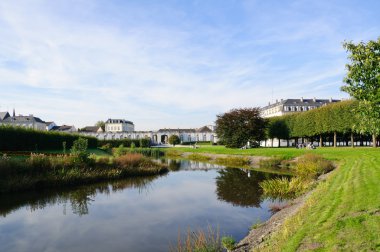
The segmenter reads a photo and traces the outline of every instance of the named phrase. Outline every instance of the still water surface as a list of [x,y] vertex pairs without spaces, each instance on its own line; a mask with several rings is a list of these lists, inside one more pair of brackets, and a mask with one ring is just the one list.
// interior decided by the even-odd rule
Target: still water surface
[[177,243],[178,231],[185,233],[188,228],[194,229],[205,228],[209,225],[219,228],[221,235],[232,235],[237,241],[246,235],[250,226],[256,221],[268,219],[271,214],[268,208],[271,202],[263,199],[258,183],[264,179],[273,178],[273,174],[234,169],[199,162],[170,160],[171,172],[166,175],[157,177],[128,179],[67,189],[0,195],[0,251],[137,251],[167,251]]

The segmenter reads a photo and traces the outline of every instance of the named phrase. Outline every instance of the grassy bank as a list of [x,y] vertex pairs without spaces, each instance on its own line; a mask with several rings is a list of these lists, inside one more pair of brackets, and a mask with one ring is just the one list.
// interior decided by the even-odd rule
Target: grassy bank
[[117,179],[135,176],[147,176],[161,174],[168,171],[167,167],[154,162],[140,154],[129,154],[118,157],[98,156],[93,156],[84,160],[77,156],[69,155],[65,155],[51,156],[43,154],[32,154],[28,159],[11,159],[5,156],[0,158],[0,193],[45,188],[91,183],[104,180]]
[[286,220],[281,229],[265,243],[266,247],[257,250],[261,251],[292,251],[301,250],[336,251],[380,251],[380,235],[378,231],[380,226],[380,205],[379,201],[380,189],[378,182],[380,178],[380,150],[376,149],[361,148],[359,149],[322,149],[318,151],[329,158],[338,158],[340,165],[325,182],[319,184],[306,203],[296,215]]

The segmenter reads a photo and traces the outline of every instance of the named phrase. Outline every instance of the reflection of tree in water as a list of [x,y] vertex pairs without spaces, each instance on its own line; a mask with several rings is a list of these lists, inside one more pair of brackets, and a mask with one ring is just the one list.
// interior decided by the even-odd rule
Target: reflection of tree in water
[[80,216],[85,215],[89,213],[89,206],[97,194],[104,194],[108,195],[112,192],[121,191],[128,188],[138,189],[140,194],[141,193],[148,190],[149,184],[159,176],[152,176],[150,177],[138,177],[127,179],[114,181],[107,183],[102,183],[89,185],[73,188],[55,189],[51,189],[44,191],[35,191],[19,193],[0,195],[0,214],[4,217],[14,211],[21,207],[28,206],[33,211],[47,207],[47,206],[60,204],[64,206],[64,214],[66,213],[67,203],[70,204],[72,212]]
[[181,166],[181,160],[170,159],[172,160],[168,160],[168,167],[170,171],[176,171],[180,170]]
[[217,187],[216,192],[219,200],[225,201],[231,203],[235,206],[252,207],[260,207],[261,201],[262,191],[258,183],[275,175],[266,173],[249,170],[233,168],[221,169],[223,170],[218,171],[219,175],[216,179],[216,183]]

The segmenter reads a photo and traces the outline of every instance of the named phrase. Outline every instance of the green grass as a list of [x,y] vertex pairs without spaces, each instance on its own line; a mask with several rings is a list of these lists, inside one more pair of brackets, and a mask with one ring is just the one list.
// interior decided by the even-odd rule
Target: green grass
[[340,165],[325,182],[320,183],[306,203],[296,215],[286,220],[284,226],[267,242],[268,246],[260,251],[290,251],[315,249],[319,251],[380,251],[380,236],[379,232],[380,222],[380,153],[380,149],[360,148],[355,149],[347,148],[323,148],[315,151],[330,159],[338,159]]

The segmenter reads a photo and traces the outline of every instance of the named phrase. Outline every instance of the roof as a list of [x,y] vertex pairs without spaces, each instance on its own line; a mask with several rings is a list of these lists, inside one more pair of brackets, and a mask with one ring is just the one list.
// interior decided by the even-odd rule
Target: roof
[[0,112],[0,120],[4,120],[5,118],[10,117],[10,114],[7,112]]
[[63,125],[61,126],[56,126],[52,127],[52,129],[50,130],[55,131],[62,131],[71,130],[74,126]]
[[194,129],[173,129],[167,128],[169,129],[164,128],[166,129],[159,129],[158,132],[174,132],[178,133],[185,132],[194,133],[197,131]]
[[31,115],[29,116],[23,116],[7,117],[6,119],[2,120],[7,123],[26,123],[33,122],[42,123],[46,123],[39,118]]
[[54,122],[45,122],[46,125],[49,126],[52,124],[54,124]]
[[196,131],[202,133],[208,133],[213,131],[209,128],[210,127],[204,126],[200,128]]
[[103,130],[100,128],[102,127],[94,126],[87,126],[83,128],[79,131],[84,132],[93,132],[97,133],[99,130],[99,128],[102,132]]
[[261,110],[263,110],[279,106],[279,105],[290,106],[294,105],[301,106],[316,106],[318,107],[328,103],[340,102],[342,100],[332,99],[317,99],[313,98],[315,99],[288,99],[277,101],[277,102],[261,108]]
[[133,122],[125,120],[126,119],[109,119],[104,123],[121,123],[132,124],[133,126]]

